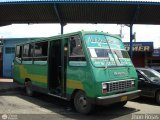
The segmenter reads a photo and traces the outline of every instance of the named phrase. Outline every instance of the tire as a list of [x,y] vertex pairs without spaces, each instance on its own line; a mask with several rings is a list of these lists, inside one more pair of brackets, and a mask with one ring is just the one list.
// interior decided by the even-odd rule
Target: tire
[[160,106],[160,92],[159,90],[156,94],[156,101]]
[[25,81],[25,89],[26,95],[30,96],[34,96],[33,95],[32,82],[31,81],[27,81],[26,83]]
[[92,112],[94,110],[94,106],[89,100],[86,96],[86,95],[83,91],[80,91],[76,92],[76,93],[74,97],[74,101],[72,102],[74,102],[74,106],[77,112],[84,114],[88,114]]

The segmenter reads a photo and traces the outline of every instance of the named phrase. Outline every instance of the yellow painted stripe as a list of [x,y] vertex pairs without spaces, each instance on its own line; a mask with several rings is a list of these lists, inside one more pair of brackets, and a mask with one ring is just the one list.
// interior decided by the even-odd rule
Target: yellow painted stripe
[[[29,78],[34,81],[36,82],[47,83],[47,76],[38,75],[32,74],[27,73],[27,71],[24,67],[23,65],[18,65],[14,67],[18,67],[20,72],[20,78],[23,78],[21,79],[25,78]],[[77,80],[67,80],[67,88],[75,89],[79,89],[84,90],[84,88],[82,82]]]
[[82,82],[77,80],[67,80],[67,88],[69,88],[76,89],[74,88],[84,90],[84,88]]
[[19,66],[15,66],[19,68],[20,74],[20,78],[28,78],[36,82],[47,83],[47,76],[38,75],[32,74],[27,73],[27,70],[23,67],[25,66],[20,65]]

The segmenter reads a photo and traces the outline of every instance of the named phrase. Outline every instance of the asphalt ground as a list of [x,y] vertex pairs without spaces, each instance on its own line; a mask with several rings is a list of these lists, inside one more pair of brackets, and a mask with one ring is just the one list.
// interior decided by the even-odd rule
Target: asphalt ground
[[95,111],[91,114],[89,115],[85,115],[78,113],[71,107],[70,102],[65,101],[57,98],[39,93],[36,93],[33,97],[29,97],[25,95],[24,90],[21,88],[15,83],[9,80],[7,80],[11,82],[7,82],[4,80],[0,80],[0,119],[4,120],[6,117],[7,119],[6,120],[65,120],[111,120],[109,119],[118,120],[160,120],[160,106],[159,106],[155,103],[154,99],[148,98],[139,98],[128,102],[125,106],[121,108],[117,108],[116,106],[96,106],[96,107]]

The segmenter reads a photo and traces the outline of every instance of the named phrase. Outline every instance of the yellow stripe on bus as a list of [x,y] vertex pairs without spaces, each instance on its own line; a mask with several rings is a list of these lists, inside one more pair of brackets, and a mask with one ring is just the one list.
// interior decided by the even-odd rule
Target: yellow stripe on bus
[[[32,74],[28,74],[27,70],[23,67],[25,66],[18,65],[15,67],[18,67],[20,72],[20,78],[25,79],[23,78],[28,78],[32,80],[33,81],[45,83],[47,83],[47,76],[38,75]],[[67,80],[67,88],[69,88],[76,89],[74,88],[84,90],[84,88],[82,82],[77,80]]]
[[17,66],[15,67],[19,67],[20,74],[20,78],[28,78],[36,82],[38,82],[47,83],[47,76],[38,75],[32,74],[28,74],[26,68],[25,70],[24,66]]
[[67,80],[67,88],[70,88],[75,89],[75,88],[79,89],[84,90],[83,85],[81,81],[73,80]]

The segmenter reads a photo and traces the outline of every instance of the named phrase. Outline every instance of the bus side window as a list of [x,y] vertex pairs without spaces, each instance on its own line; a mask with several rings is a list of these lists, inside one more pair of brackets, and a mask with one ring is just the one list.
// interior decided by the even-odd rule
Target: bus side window
[[34,43],[31,43],[29,47],[29,57],[34,57]]
[[34,54],[35,60],[39,61],[43,60],[41,61],[46,61],[47,60],[48,46],[48,42],[37,42],[39,43],[35,43],[35,47]]
[[72,36],[70,39],[70,55],[69,53],[70,60],[83,61],[85,60],[84,51],[83,53],[82,41],[79,36]]
[[25,58],[29,56],[29,44],[27,44],[23,46],[23,58]]
[[33,51],[34,53],[34,44],[32,42],[31,44],[27,44],[23,46],[23,60],[28,61],[32,61],[33,58],[32,58],[34,55]]
[[22,46],[16,46],[16,58],[21,59],[22,57]]

